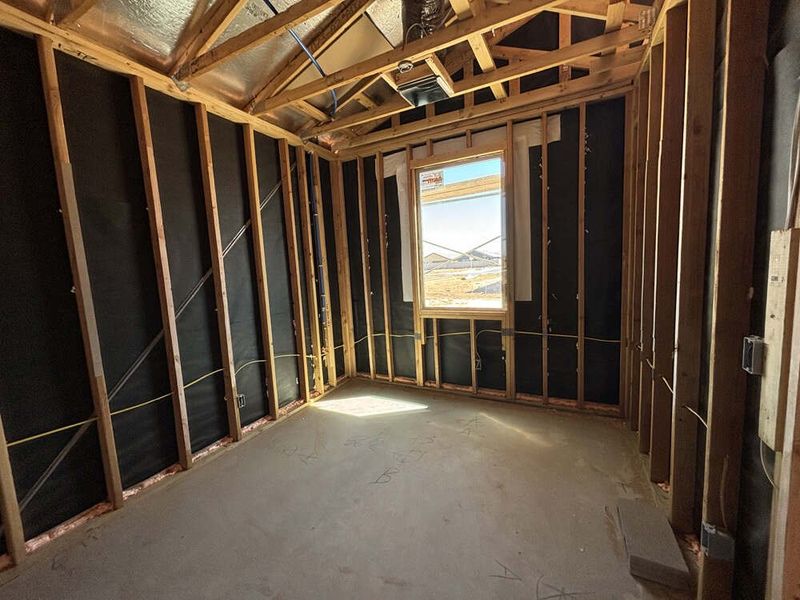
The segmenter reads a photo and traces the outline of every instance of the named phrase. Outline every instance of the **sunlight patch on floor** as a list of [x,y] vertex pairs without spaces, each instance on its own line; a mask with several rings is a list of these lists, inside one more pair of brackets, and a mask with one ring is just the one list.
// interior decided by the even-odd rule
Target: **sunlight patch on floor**
[[397,413],[413,412],[428,409],[427,405],[414,402],[397,400],[373,396],[357,396],[344,398],[318,401],[313,406],[321,410],[358,417],[364,417]]

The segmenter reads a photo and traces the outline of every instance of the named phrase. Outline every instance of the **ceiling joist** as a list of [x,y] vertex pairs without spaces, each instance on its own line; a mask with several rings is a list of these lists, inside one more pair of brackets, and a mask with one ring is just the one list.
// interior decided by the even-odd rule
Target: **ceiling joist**
[[487,32],[493,29],[542,12],[558,4],[560,0],[516,0],[514,3],[496,8],[478,16],[455,23],[424,38],[410,42],[406,46],[388,51],[370,59],[361,62],[304,85],[283,92],[267,100],[255,115],[272,110],[294,101],[311,97],[371,75],[385,72],[396,68],[399,62],[406,60],[414,62],[421,60],[433,53],[451,46],[468,40],[470,36]]
[[[587,70],[593,73],[611,69],[628,64],[640,62],[644,55],[645,46],[639,46],[622,50],[611,56],[588,56],[566,62],[568,66]],[[491,51],[494,56],[508,61],[537,59],[549,53],[549,51],[501,46],[494,46]]]
[[200,75],[279,35],[294,26],[341,2],[343,0],[300,0],[286,10],[231,38],[202,54],[180,69],[176,74],[176,78],[180,80],[187,80]]
[[184,33],[175,53],[176,59],[169,75],[174,75],[188,63],[211,47],[227,28],[240,11],[247,0],[220,0],[205,12],[195,26],[190,30]]
[[619,95],[629,88],[636,73],[636,65],[629,65],[619,69],[548,86],[503,99],[484,103],[471,107],[445,113],[410,123],[344,140],[334,144],[334,151],[346,154],[367,154],[381,148],[396,147],[430,137],[438,132],[445,136],[452,135],[456,127],[462,129],[471,125],[490,126],[496,121],[503,122],[516,115],[544,110],[557,110],[579,100],[598,99]]
[[[631,43],[645,38],[647,34],[634,27],[630,27],[597,37],[553,51],[543,53],[521,62],[515,62],[489,73],[478,74],[453,83],[453,91],[456,96],[475,91],[496,82],[502,82],[549,69],[571,61],[588,57],[603,50]],[[411,109],[404,99],[397,97],[371,110],[363,111],[354,115],[335,120],[311,130],[311,135],[318,135],[390,116]],[[526,96],[522,94],[515,98]]]

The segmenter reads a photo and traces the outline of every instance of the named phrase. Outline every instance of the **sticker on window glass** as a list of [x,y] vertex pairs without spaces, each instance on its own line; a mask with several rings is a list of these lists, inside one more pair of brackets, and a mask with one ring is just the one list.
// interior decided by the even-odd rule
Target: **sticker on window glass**
[[420,190],[423,191],[441,188],[444,184],[444,171],[440,169],[422,172],[420,175]]

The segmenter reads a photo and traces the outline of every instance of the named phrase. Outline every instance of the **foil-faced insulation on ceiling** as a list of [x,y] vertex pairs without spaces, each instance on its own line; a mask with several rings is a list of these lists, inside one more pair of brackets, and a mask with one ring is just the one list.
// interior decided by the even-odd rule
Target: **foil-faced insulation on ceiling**
[[403,44],[403,26],[402,21],[399,17],[403,12],[403,0],[375,0],[367,10],[367,14],[381,33],[392,46],[396,48]]
[[[284,33],[224,63],[195,79],[194,83],[208,89],[218,90],[224,99],[238,106],[243,106],[273,77],[284,60],[295,55],[300,48],[289,33]],[[274,16],[268,6],[261,0],[250,0],[244,7],[215,44],[215,46]],[[305,43],[309,43],[322,21],[338,7],[333,7],[297,25],[293,29]],[[273,4],[280,13],[296,3],[288,0],[274,0]]]
[[214,0],[101,0],[72,26],[87,36],[146,65],[163,72],[169,69],[175,59],[174,53],[185,32],[190,31],[206,10],[214,4]]

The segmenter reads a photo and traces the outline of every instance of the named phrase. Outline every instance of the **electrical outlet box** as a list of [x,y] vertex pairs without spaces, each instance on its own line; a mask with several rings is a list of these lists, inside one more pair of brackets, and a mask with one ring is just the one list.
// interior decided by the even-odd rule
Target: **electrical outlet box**
[[776,451],[782,451],[791,348],[791,337],[794,309],[795,290],[797,278],[798,246],[800,248],[800,229],[773,231],[771,235],[764,335],[765,349],[760,401],[759,436],[767,446]]

